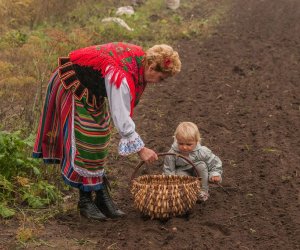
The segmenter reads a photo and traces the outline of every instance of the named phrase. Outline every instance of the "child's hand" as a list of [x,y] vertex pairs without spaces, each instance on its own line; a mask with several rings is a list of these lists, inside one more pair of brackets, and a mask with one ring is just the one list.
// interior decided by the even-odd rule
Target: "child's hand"
[[221,181],[221,177],[219,176],[212,176],[210,179],[211,182],[217,183]]

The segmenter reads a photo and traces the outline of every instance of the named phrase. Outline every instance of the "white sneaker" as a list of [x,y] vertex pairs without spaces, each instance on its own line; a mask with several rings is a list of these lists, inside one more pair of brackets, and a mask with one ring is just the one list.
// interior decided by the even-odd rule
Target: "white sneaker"
[[199,198],[198,197],[199,201],[204,201],[208,200],[209,196],[209,194],[205,191],[200,191]]

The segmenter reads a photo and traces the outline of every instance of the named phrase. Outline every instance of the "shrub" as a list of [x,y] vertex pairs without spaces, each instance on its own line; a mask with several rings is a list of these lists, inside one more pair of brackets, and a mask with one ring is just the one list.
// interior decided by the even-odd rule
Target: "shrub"
[[29,154],[33,145],[33,140],[32,136],[25,139],[20,138],[20,131],[11,133],[1,131],[0,134],[0,203],[1,201],[0,210],[0,216],[4,218],[10,217],[14,215],[14,210],[8,207],[11,204],[18,204],[27,205],[33,208],[42,208],[56,201],[60,198],[60,193],[57,188],[46,181],[42,179],[42,175],[40,169],[38,168],[39,164],[37,160],[30,157]]

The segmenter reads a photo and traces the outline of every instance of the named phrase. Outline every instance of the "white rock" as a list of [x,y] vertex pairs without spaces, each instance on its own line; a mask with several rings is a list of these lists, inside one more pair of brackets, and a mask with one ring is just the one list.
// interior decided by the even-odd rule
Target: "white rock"
[[180,0],[165,0],[166,2],[167,7],[173,10],[177,10],[175,9],[179,8],[180,4]]
[[134,14],[134,10],[132,6],[126,6],[118,8],[117,12],[116,10],[116,15],[125,15],[123,14],[128,15],[132,15]]
[[110,18],[106,18],[102,19],[102,22],[114,22],[125,28],[130,31],[133,31],[133,29],[128,26],[125,21],[120,18],[112,17],[108,17]]

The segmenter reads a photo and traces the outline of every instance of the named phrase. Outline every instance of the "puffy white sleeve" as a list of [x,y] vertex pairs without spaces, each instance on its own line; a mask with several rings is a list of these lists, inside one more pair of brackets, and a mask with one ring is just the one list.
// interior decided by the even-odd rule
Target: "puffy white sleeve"
[[115,85],[110,83],[110,75],[105,77],[105,83],[110,110],[110,112],[113,122],[121,137],[118,148],[119,155],[126,156],[135,153],[141,150],[145,146],[144,143],[137,132],[135,130],[135,124],[130,115],[130,110],[131,96],[129,87],[126,79],[124,78],[118,90]]

